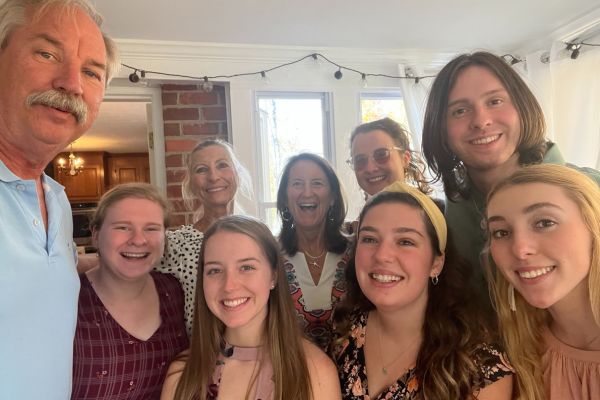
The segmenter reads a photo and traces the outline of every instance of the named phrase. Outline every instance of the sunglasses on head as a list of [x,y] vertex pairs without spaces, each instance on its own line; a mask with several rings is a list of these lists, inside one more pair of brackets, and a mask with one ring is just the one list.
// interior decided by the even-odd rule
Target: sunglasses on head
[[[393,150],[404,151],[402,148],[396,146],[389,148],[379,148],[374,150],[371,157],[377,164],[382,165],[386,164],[389,161],[391,152]],[[368,165],[369,155],[365,154],[356,154],[350,158],[346,161],[351,168],[356,171],[359,171],[363,169]]]

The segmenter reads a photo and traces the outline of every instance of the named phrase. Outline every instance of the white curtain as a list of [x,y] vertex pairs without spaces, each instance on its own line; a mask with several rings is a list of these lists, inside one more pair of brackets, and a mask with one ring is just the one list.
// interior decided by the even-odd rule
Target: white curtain
[[[526,64],[518,64],[517,70],[524,75],[542,106],[548,127],[548,139],[557,143],[563,155],[568,162],[578,165],[600,169],[600,47],[582,46],[578,59],[571,59],[564,43],[555,43],[549,53],[549,62],[542,62],[543,51],[526,56]],[[600,43],[600,36],[586,41],[590,43]]]
[[[413,146],[413,150],[421,152],[421,143],[423,124],[423,119],[425,111],[427,98],[433,79],[429,78],[421,79],[417,82],[412,79],[401,79],[400,84],[403,95],[405,107],[410,126],[410,130],[412,134]],[[424,71],[413,68],[410,71],[416,76],[424,76]],[[399,65],[399,72],[400,76],[407,76],[405,65]]]
[[[410,126],[410,130],[412,134],[413,151],[421,152],[422,136],[423,124],[427,100],[434,78],[421,79],[417,82],[412,79],[401,79],[400,83],[403,94],[405,107]],[[444,193],[441,181],[430,186],[433,190],[432,196],[442,199],[444,198]],[[424,70],[411,68],[411,72],[418,76],[426,76]],[[407,76],[405,65],[399,65],[399,70],[400,76]],[[425,172],[427,178],[433,178],[428,168]]]

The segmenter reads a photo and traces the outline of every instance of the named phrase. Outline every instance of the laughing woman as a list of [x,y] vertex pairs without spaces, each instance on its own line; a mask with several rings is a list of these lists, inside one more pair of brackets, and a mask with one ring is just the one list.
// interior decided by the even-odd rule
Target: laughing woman
[[302,338],[289,294],[278,244],[265,225],[256,220],[241,216],[229,216],[216,221],[206,232],[199,263],[198,282],[203,290],[196,291],[197,304],[190,350],[182,355],[180,360],[173,363],[163,389],[161,400],[213,400],[242,399],[283,400],[340,399],[340,393],[334,365],[328,357],[314,345]]
[[329,163],[318,155],[307,153],[302,153],[290,158],[283,171],[278,191],[277,206],[282,223],[279,240],[286,257],[285,265],[291,293],[300,323],[308,337],[324,350],[328,348],[331,338],[332,309],[344,292],[343,276],[346,265],[343,255],[347,247],[347,241],[340,231],[346,212],[344,201],[339,180]]
[[510,400],[512,388],[512,372],[499,350],[492,344],[486,327],[482,325],[464,284],[466,276],[464,267],[456,258],[451,243],[447,242],[447,227],[442,213],[432,200],[414,187],[397,182],[370,199],[360,214],[354,253],[348,265],[347,276],[348,291],[344,300],[339,304],[335,314],[336,330],[333,353],[338,369],[344,399],[450,399],[454,400],[477,399]]
[[491,260],[497,268],[491,284],[503,339],[516,371],[516,383],[518,399],[535,400],[588,400],[600,398],[600,190],[594,181],[574,169],[558,165],[545,164],[522,168],[493,189],[488,196],[487,217]]
[[183,319],[183,294],[180,284],[174,277],[151,271],[163,254],[168,204],[155,187],[148,184],[131,183],[117,186],[103,196],[91,223],[93,241],[98,250],[99,266],[81,275],[81,287],[74,347],[74,367],[72,399],[98,400],[103,399],[158,399],[169,363],[189,345]]
[[186,168],[184,180],[182,184],[182,195],[187,208],[195,211],[194,217],[196,222],[189,225],[184,225],[175,230],[167,230],[167,250],[157,270],[174,275],[179,279],[184,289],[185,299],[185,316],[188,333],[191,333],[192,321],[194,310],[194,296],[196,285],[196,274],[198,262],[198,257],[204,231],[215,221],[222,216],[231,215],[234,209],[238,192],[250,199],[252,194],[250,175],[237,159],[230,144],[219,139],[209,139],[199,143],[191,152],[186,159]]

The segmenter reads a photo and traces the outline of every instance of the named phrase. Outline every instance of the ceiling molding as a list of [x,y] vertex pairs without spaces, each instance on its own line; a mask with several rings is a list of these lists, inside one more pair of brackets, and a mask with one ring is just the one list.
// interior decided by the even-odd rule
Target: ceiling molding
[[[362,66],[380,66],[385,63],[396,66],[399,64],[420,66],[424,70],[437,70],[457,53],[440,50],[426,50],[413,48],[407,49],[379,49],[324,47],[281,46],[216,43],[155,41],[148,40],[116,39],[121,54],[122,62],[144,69],[150,70],[153,64],[162,64],[166,61],[173,62],[173,70],[160,72],[178,73],[177,68],[186,69],[176,63],[207,64],[243,64],[245,68],[236,67],[237,72],[245,72],[259,65],[264,68],[295,60],[312,53],[321,53],[337,63],[350,66],[358,64]],[[120,76],[125,76],[131,72],[127,69],[120,71]]]

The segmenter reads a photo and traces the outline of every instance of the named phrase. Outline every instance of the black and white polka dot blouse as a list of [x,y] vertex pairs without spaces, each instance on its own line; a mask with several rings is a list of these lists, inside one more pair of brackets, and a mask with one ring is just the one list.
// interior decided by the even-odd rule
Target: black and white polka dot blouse
[[170,274],[176,277],[180,282],[184,290],[185,306],[185,319],[188,335],[191,335],[193,317],[194,313],[195,303],[194,299],[196,286],[196,279],[200,248],[203,237],[203,233],[194,228],[193,225],[184,225],[175,230],[166,231],[167,243],[167,248],[159,266],[156,269],[161,272]]

